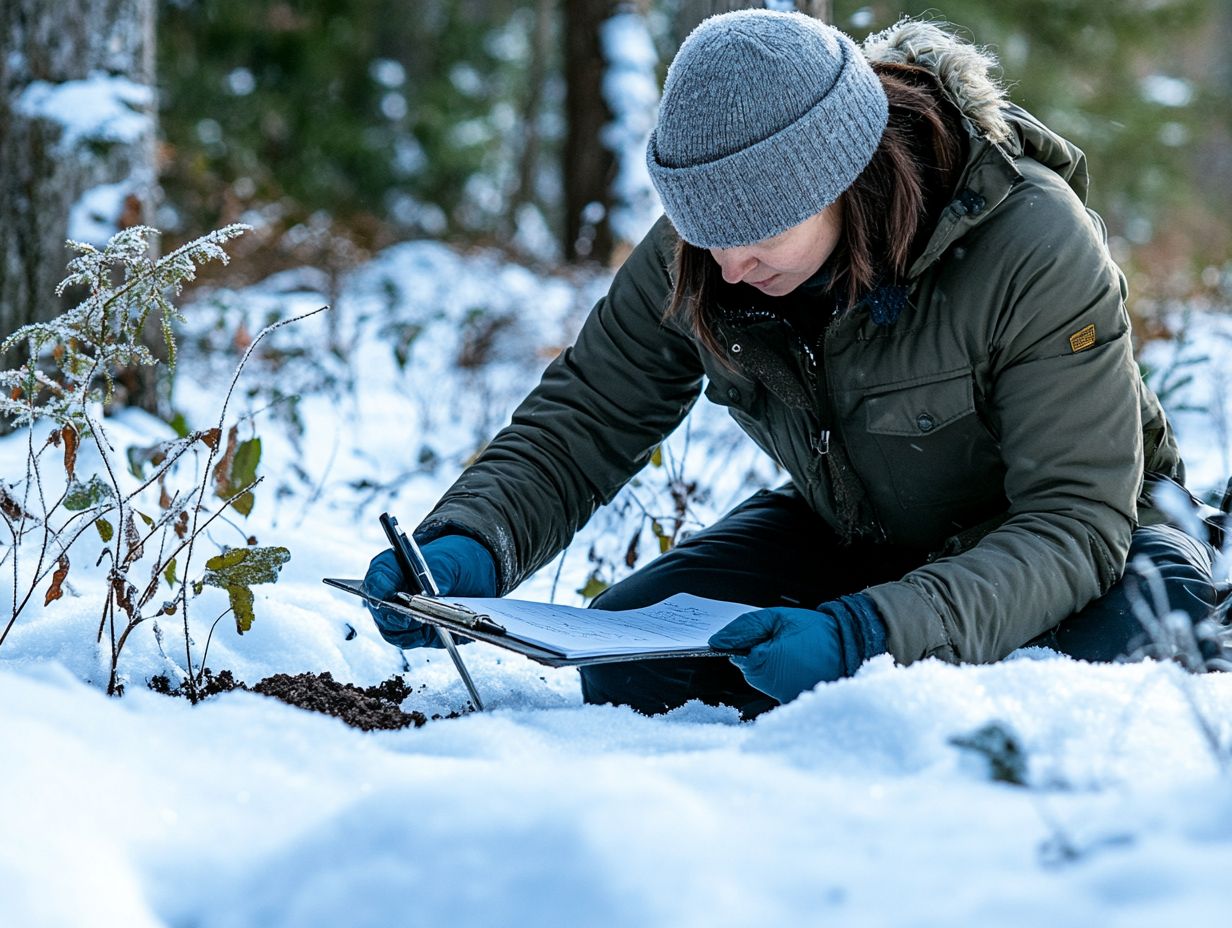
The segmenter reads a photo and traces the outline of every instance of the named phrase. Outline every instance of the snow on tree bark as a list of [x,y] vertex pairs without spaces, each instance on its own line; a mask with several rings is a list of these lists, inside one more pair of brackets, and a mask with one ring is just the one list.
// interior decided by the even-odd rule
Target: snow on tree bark
[[649,135],[654,125],[659,97],[658,56],[643,12],[634,7],[619,11],[600,25],[600,42],[603,54],[602,94],[613,119],[602,130],[600,140],[616,157],[616,172],[610,183],[608,221],[618,249],[630,250],[649,230],[662,211],[646,167],[645,153]]
[[[63,308],[53,294],[69,258],[64,239],[79,236],[101,245],[117,229],[149,221],[155,181],[154,0],[6,0],[0,7],[0,335],[12,332],[26,323],[54,318]],[[157,403],[153,381],[127,383],[127,400],[152,409]],[[20,357],[0,357],[0,370],[17,366]]]

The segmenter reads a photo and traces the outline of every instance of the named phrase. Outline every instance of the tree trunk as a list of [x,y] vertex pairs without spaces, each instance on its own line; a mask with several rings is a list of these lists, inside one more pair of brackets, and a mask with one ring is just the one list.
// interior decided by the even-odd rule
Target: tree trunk
[[510,211],[515,212],[520,205],[536,202],[535,182],[538,171],[541,146],[539,119],[543,93],[551,52],[553,19],[555,0],[536,0],[534,10],[534,22],[531,57],[527,69],[527,93],[523,104],[522,141],[518,164],[516,187],[510,199]]
[[564,210],[564,252],[567,260],[592,260],[607,263],[614,247],[610,225],[611,187],[617,168],[616,156],[601,140],[602,129],[613,119],[602,92],[604,62],[599,29],[620,5],[610,0],[569,0],[564,5],[564,56],[566,136],[563,148]]
[[[28,322],[49,320],[63,310],[53,291],[65,274],[67,237],[81,237],[98,246],[120,228],[149,221],[155,180],[154,0],[5,0],[0,7],[0,334],[6,335]],[[127,401],[155,410],[158,393],[153,377],[122,377]],[[0,360],[5,370],[21,363],[23,358],[12,353]],[[156,326],[151,326],[151,348],[162,345]]]

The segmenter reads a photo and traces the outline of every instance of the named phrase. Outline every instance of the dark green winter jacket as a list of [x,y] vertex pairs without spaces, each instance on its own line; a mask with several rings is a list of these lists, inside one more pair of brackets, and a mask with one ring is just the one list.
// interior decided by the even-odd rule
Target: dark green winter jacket
[[711,356],[679,325],[662,321],[671,283],[672,230],[662,219],[632,253],[570,347],[549,365],[539,385],[419,527],[420,540],[457,530],[481,539],[496,557],[502,594],[556,555],[599,505],[612,499],[704,391],[782,466],[819,515],[841,535],[917,548],[933,557],[903,579],[866,589],[886,621],[889,651],[903,664],[932,655],[950,661],[993,662],[1055,625],[1107,590],[1122,572],[1134,524],[1154,520],[1140,509],[1144,470],[1183,477],[1180,459],[1159,403],[1142,381],[1131,350],[1123,277],[1108,255],[1102,222],[1084,207],[1087,181],[1084,155],[1019,109],[1005,107],[1011,137],[995,144],[968,118],[969,155],[956,190],[909,275],[909,304],[892,324],[876,324],[863,304],[842,313],[826,328],[822,354],[811,365],[785,324],[739,311],[762,297],[750,288],[728,288],[727,305],[713,307],[730,368]]

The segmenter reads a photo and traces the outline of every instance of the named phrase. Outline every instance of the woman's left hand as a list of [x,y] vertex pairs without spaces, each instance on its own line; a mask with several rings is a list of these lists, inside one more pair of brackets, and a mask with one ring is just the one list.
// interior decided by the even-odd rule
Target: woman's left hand
[[752,686],[785,704],[821,682],[831,682],[850,675],[868,658],[885,651],[885,628],[871,601],[862,594],[824,603],[815,610],[784,607],[768,608],[745,613],[711,636],[708,644],[713,650],[726,653]]

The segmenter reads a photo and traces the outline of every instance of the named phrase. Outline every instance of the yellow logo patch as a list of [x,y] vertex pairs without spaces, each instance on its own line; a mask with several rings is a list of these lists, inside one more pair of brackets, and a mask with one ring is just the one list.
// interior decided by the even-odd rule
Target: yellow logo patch
[[1096,330],[1094,324],[1090,324],[1069,337],[1069,342],[1072,352],[1078,352],[1094,346],[1096,341]]

